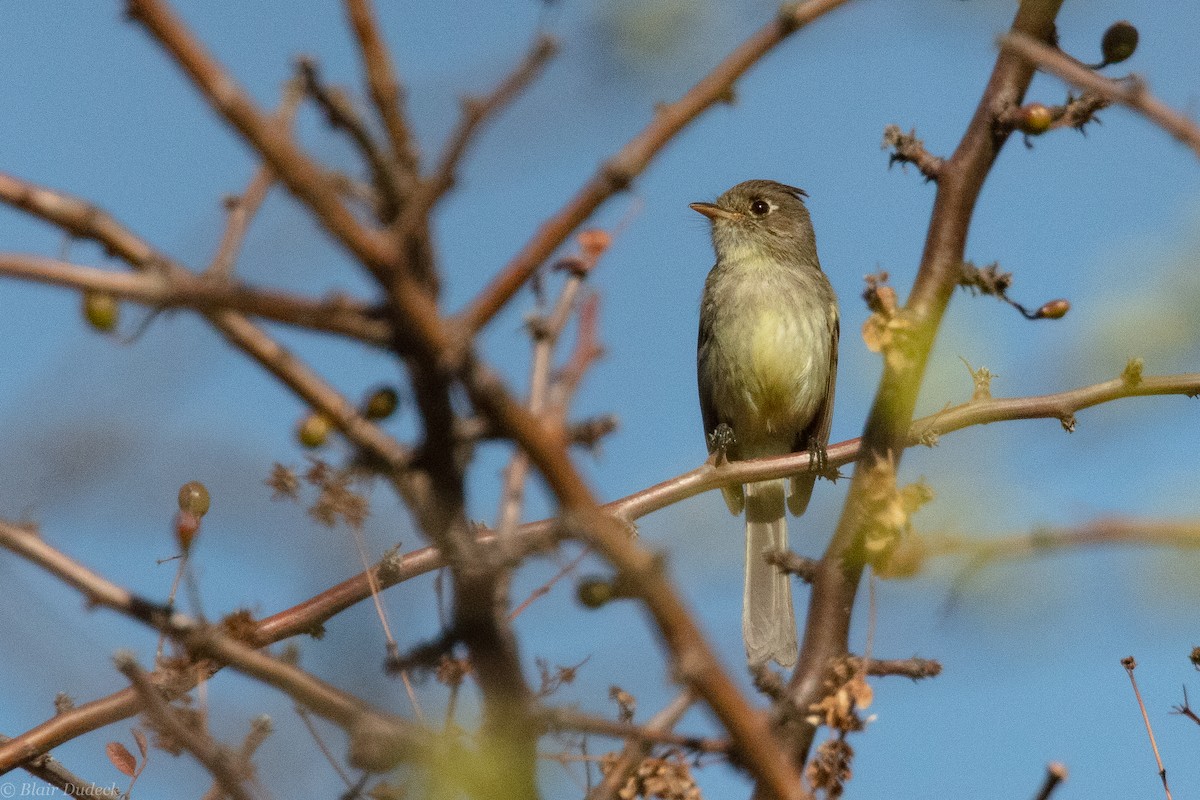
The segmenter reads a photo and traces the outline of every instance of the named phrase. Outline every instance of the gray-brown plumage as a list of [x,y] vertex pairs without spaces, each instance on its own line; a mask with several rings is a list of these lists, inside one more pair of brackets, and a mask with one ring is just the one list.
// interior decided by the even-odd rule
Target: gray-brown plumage
[[[839,330],[837,299],[818,261],[813,229],[799,189],[763,179],[741,182],[712,203],[695,203],[690,206],[710,219],[717,262],[707,277],[701,305],[698,345],[698,385],[706,439],[724,423],[734,435],[725,452],[733,461],[779,455],[827,445],[833,404]],[[788,667],[797,660],[796,628],[789,578],[767,562],[764,553],[786,549],[785,481],[775,480],[722,489],[731,513],[746,512],[746,561],[743,630],[748,660],[753,666],[771,660]],[[810,471],[792,477],[786,506],[798,516],[806,510],[817,474]]]

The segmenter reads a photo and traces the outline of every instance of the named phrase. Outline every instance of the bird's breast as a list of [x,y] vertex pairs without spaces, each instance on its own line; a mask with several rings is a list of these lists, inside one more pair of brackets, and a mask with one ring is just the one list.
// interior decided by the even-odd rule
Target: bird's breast
[[735,433],[750,450],[788,452],[796,435],[811,421],[819,409],[826,389],[831,351],[832,294],[819,272],[812,275],[785,269],[783,268],[729,269],[707,287],[705,303],[713,318],[708,346],[701,356],[701,370],[706,372],[714,403],[723,418],[735,420]]

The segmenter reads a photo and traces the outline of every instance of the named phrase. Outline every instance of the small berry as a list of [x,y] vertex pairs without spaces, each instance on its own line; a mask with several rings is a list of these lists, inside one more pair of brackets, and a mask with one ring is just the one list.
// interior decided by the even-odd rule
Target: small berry
[[83,293],[83,310],[86,321],[96,330],[107,333],[115,329],[119,320],[119,304],[115,296],[107,292],[88,290]]
[[210,495],[204,484],[198,481],[190,481],[180,488],[178,496],[178,503],[181,511],[190,513],[202,518],[210,508]]
[[1103,65],[1119,63],[1129,58],[1136,50],[1138,44],[1139,34],[1137,28],[1127,21],[1118,21],[1109,27],[1105,32],[1102,38],[1101,48],[1103,59]]
[[614,599],[616,595],[612,582],[607,579],[595,576],[582,578],[577,587],[577,596],[580,603],[589,609],[597,609]]
[[322,446],[326,441],[333,427],[331,421],[323,414],[316,412],[311,412],[302,419],[297,429],[297,437],[301,444],[308,448],[316,448]]
[[1026,134],[1036,135],[1046,132],[1054,121],[1053,111],[1042,103],[1031,103],[1021,108],[1018,126]]
[[1041,306],[1036,313],[1037,318],[1054,319],[1060,319],[1066,315],[1070,309],[1070,303],[1065,299],[1055,299],[1048,302]]
[[373,391],[368,397],[365,403],[363,413],[366,418],[372,420],[382,420],[391,416],[396,410],[399,404],[398,392],[391,386],[381,386]]

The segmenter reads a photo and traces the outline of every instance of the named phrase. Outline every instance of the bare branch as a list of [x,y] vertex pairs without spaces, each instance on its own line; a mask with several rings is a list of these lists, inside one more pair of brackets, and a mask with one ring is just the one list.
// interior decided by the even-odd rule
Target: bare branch
[[567,238],[580,225],[610,196],[627,188],[666,144],[699,115],[715,104],[731,99],[734,83],[775,46],[822,15],[844,4],[847,0],[809,0],[802,3],[785,5],[778,16],[738,47],[676,102],[660,106],[650,124],[604,164],[597,172],[562,209],[543,223],[537,232],[503,270],[458,317],[466,331],[475,332],[483,327]]
[[[548,317],[529,320],[528,328],[533,339],[533,357],[530,373],[529,410],[535,414],[543,413],[549,400],[552,362],[555,347],[575,308],[576,295],[602,251],[598,251],[587,261],[581,259],[580,268],[570,272],[564,282],[557,300]],[[524,495],[524,488],[530,465],[528,455],[521,450],[514,454],[505,470],[499,511],[496,528],[502,536],[519,522]]]
[[811,582],[819,565],[815,559],[808,558],[789,550],[771,551],[765,554],[765,560],[783,572],[797,577],[805,583]]
[[[250,729],[243,741],[241,746],[235,754],[237,761],[237,769],[240,774],[253,775],[253,756],[274,730],[269,716],[262,714],[252,720]],[[221,800],[225,796],[220,780],[216,779],[200,800]]]
[[385,274],[395,267],[398,255],[386,236],[363,226],[342,203],[334,183],[323,169],[302,152],[285,129],[261,111],[233,79],[212,57],[163,0],[128,0],[128,10],[131,18],[142,24],[166,50],[189,76],[212,107],[250,142],[289,190],[306,205],[324,226],[342,245],[371,270]]
[[396,74],[370,0],[346,0],[346,9],[359,46],[371,96],[388,135],[395,162],[402,174],[411,180],[418,172],[418,160],[417,149],[403,109],[403,91]]
[[234,800],[252,800],[244,784],[246,776],[239,772],[236,757],[212,738],[206,731],[186,724],[172,709],[131,653],[121,651],[114,659],[117,669],[128,678],[143,702],[145,713],[182,748],[192,753],[213,776],[227,795]]
[[468,148],[486,121],[515,100],[526,88],[536,81],[548,63],[558,51],[558,43],[551,37],[542,33],[535,39],[524,59],[487,95],[479,98],[469,97],[462,101],[462,117],[450,138],[434,172],[424,181],[415,204],[419,213],[427,213],[447,191],[455,185],[459,167]]
[[[84,798],[91,797],[105,798],[113,800],[121,796],[121,792],[114,788],[101,787],[92,782],[77,776],[51,755],[43,755],[20,765],[24,770],[62,792],[67,796]],[[0,746],[12,741],[9,737],[0,734]]]
[[1132,77],[1124,81],[1117,81],[1103,77],[1058,50],[1019,31],[1013,31],[998,40],[1002,51],[1016,54],[1041,70],[1053,74],[1082,89],[1102,96],[1142,114],[1175,138],[1189,147],[1200,157],[1200,126],[1153,96],[1140,78]]
[[591,716],[570,708],[542,708],[536,714],[537,720],[548,731],[573,731],[640,742],[668,744],[698,753],[730,753],[731,744],[724,740],[675,734],[669,731]]
[[93,267],[82,266],[31,255],[0,253],[0,275],[41,283],[63,286],[85,291],[100,291],[158,309],[189,308],[208,314],[229,311],[355,339],[379,347],[388,347],[391,342],[389,326],[380,317],[379,313],[356,301],[339,297],[316,301],[285,293],[257,289],[212,278],[197,277],[183,269],[163,273],[151,272],[121,273]]
[[404,202],[401,180],[395,173],[394,163],[376,144],[365,122],[359,115],[350,97],[343,90],[326,86],[321,79],[318,64],[313,58],[303,57],[297,63],[305,89],[325,114],[330,126],[345,131],[354,143],[369,167],[375,192],[378,197],[378,215],[384,223],[393,220]]
[[1188,699],[1186,685],[1183,688],[1183,700],[1182,704],[1173,707],[1173,712],[1187,718],[1200,726],[1200,716],[1191,707]]
[[889,160],[889,167],[896,163],[904,164],[913,163],[928,181],[934,181],[938,178],[944,159],[931,154],[925,149],[923,141],[917,137],[914,130],[906,134],[898,125],[890,124],[885,127],[881,148],[892,150]]
[[[314,371],[243,316],[230,311],[216,310],[204,313],[212,325],[232,344],[255,360],[312,407],[325,415],[357,446],[393,467],[399,476],[412,458],[407,450],[375,424],[363,418],[358,409]],[[138,271],[151,272],[176,280],[198,280],[187,269],[160,253],[102,209],[73,196],[0,173],[0,201],[30,213],[78,237],[94,240]],[[406,485],[402,489],[411,496],[418,488]]]
[[[363,701],[329,685],[297,667],[276,659],[169,608],[144,599],[100,576],[48,544],[34,531],[0,521],[0,546],[46,570],[84,595],[91,603],[107,607],[159,630],[183,644],[191,654],[229,665],[238,671],[276,687],[322,716],[346,729],[351,735],[351,761],[360,767],[380,771],[422,754],[428,745],[429,735],[407,720],[375,711]],[[136,693],[142,702],[149,702],[135,682]]]
[[1125,669],[1131,682],[1132,688],[1148,734],[1156,762],[1158,774],[1161,780],[1167,800],[1172,800],[1172,795],[1168,786],[1167,773],[1160,754],[1146,708],[1140,693],[1134,673],[1137,663],[1133,656],[1127,656],[1120,661]]
[[1020,535],[982,539],[967,536],[929,535],[922,537],[925,555],[929,557],[949,557],[962,555],[970,557],[974,569],[999,561],[1040,556],[1062,550],[1096,546],[1127,545],[1187,549],[1200,548],[1200,520],[1147,520],[1113,517],[1099,519],[1080,525],[1042,528]]
[[[908,435],[918,393],[936,333],[959,278],[971,218],[982,184],[1008,136],[994,124],[1000,110],[1020,103],[1032,79],[1033,68],[1017,56],[1001,51],[972,119],[955,153],[940,166],[937,192],[920,267],[902,314],[908,333],[903,351],[885,360],[884,371],[863,435],[859,465],[892,464],[892,469],[855,469],[841,516],[812,584],[799,660],[787,689],[796,708],[807,709],[825,698],[829,673],[847,653],[851,619],[864,564],[860,545],[872,505],[869,498],[887,495]],[[1052,35],[1061,0],[1021,0],[1012,29],[1045,40]],[[796,765],[804,765],[817,728],[811,721],[804,720],[787,730]]]
[[[912,422],[905,446],[934,443],[936,437],[962,428],[1013,419],[1058,418],[1080,409],[1127,396],[1200,393],[1200,374],[1144,378],[1135,386],[1121,379],[1049,396],[970,402]],[[732,462],[718,469],[706,464],[642,491],[608,503],[603,509],[622,518],[633,520],[722,485],[785,477],[809,467],[807,452],[776,458]],[[0,772],[20,765],[79,735],[136,714],[140,706],[132,690],[124,690],[60,714],[0,746]],[[265,645],[317,630],[322,623],[371,596],[371,579],[360,573],[297,605],[258,621],[256,643]],[[447,566],[439,550],[428,546],[402,555],[388,555],[372,568],[378,585],[384,589]],[[544,520],[521,525],[513,532],[513,542],[519,542],[525,552],[537,552],[562,537],[563,531],[554,521]],[[829,464],[837,466],[853,462],[861,453],[861,441],[856,439],[829,446]],[[934,552],[949,555],[963,551],[949,539],[933,539]],[[1163,546],[1191,546],[1191,539],[1163,537]],[[481,545],[496,541],[492,531],[482,530],[478,535]]]
[[[251,221],[264,201],[275,180],[274,172],[267,165],[260,165],[241,196],[229,198],[226,227],[214,258],[204,274],[208,276],[227,279],[232,276],[238,255]],[[279,124],[290,127],[303,96],[295,81],[289,81],[285,87],[282,101],[276,115]]]
[[[898,676],[918,680],[936,677],[941,674],[942,668],[941,664],[934,660],[915,657],[906,659],[869,659],[866,663],[866,674],[878,677]],[[847,660],[853,668],[857,669],[863,664],[863,659],[856,657],[852,657]]]
[[1060,762],[1053,762],[1047,765],[1047,770],[1045,779],[1038,793],[1035,797],[1035,800],[1048,800],[1054,792],[1068,777],[1068,771],[1066,766]]
[[[619,791],[623,788],[642,762],[652,751],[654,742],[651,738],[635,739],[631,738],[627,742],[617,761],[607,771],[602,782],[588,793],[587,800],[617,800]],[[669,733],[687,711],[695,702],[694,696],[686,690],[678,695],[665,707],[648,721],[641,730],[649,737]]]

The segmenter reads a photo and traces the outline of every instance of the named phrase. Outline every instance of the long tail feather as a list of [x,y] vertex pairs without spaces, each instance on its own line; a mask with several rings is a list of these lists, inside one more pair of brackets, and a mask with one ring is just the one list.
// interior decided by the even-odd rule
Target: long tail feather
[[764,556],[767,552],[787,550],[787,538],[784,491],[785,481],[779,480],[746,485],[745,490],[746,518],[746,557],[743,620],[743,631],[748,661],[753,666],[773,660],[786,668],[794,665],[798,657],[797,633],[789,577],[772,564],[767,563]]

